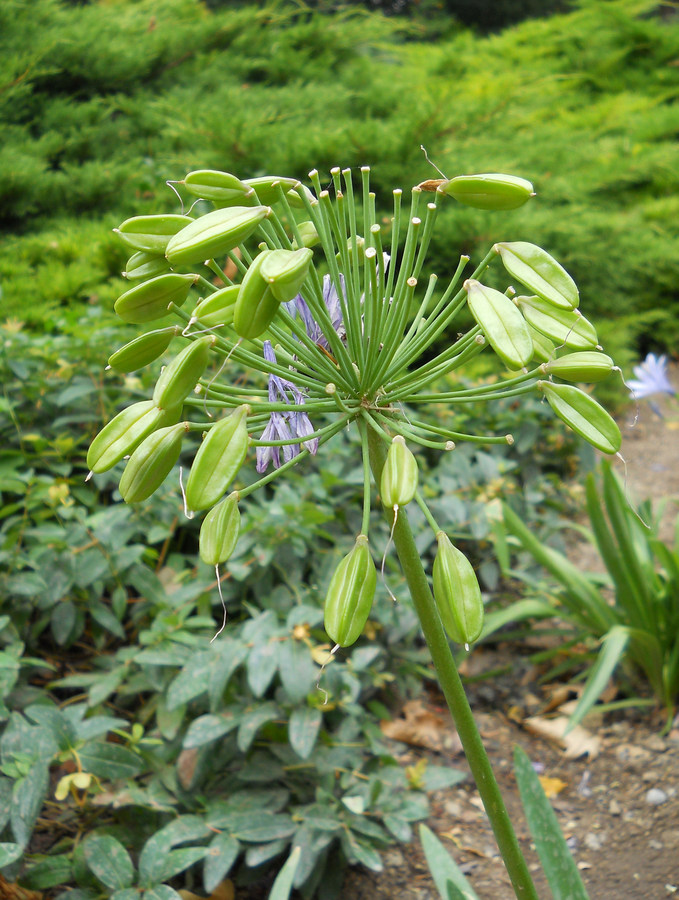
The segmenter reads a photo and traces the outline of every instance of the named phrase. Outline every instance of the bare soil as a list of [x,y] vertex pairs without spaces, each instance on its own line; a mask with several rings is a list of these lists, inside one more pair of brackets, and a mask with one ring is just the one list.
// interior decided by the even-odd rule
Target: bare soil
[[[551,801],[592,900],[662,900],[679,893],[679,719],[666,737],[659,735],[665,720],[653,709],[628,710],[585,722],[590,732],[600,739],[598,756],[568,759],[560,745],[529,732],[525,720],[548,706],[549,698],[537,681],[541,672],[528,662],[530,643],[517,647],[516,643],[473,651],[473,674],[509,666],[509,673],[473,683],[467,692],[519,839],[534,874],[539,896],[550,897],[523,817],[512,769],[512,746],[520,744],[543,775],[564,784]],[[661,399],[654,402],[665,412],[661,419],[643,402],[633,425],[634,411],[622,425],[624,463],[616,461],[633,502],[649,498],[668,501],[663,522],[662,538],[672,542],[679,495],[679,408]],[[433,796],[429,824],[460,865],[482,900],[513,900],[514,895],[473,782],[470,777],[462,784]],[[384,872],[376,874],[356,869],[349,874],[343,895],[346,900],[439,900],[418,841],[386,851]],[[401,761],[411,766],[424,755],[433,761],[467,767],[462,754],[436,753],[399,745]],[[598,560],[587,543],[575,542],[568,554],[582,570],[597,569]],[[443,744],[457,747],[452,722],[445,722]],[[430,697],[430,710],[445,719],[441,697]]]

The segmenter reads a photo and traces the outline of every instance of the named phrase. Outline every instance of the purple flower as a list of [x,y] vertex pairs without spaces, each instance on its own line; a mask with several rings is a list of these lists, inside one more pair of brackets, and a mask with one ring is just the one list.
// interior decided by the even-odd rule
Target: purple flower
[[649,353],[643,363],[635,366],[633,370],[636,378],[628,382],[628,386],[634,398],[638,400],[656,393],[667,393],[673,396],[676,392],[667,377],[667,360],[665,355],[657,357],[653,354]]
[[[306,302],[300,293],[294,299],[282,305],[293,318],[296,313],[299,314],[308,336],[316,344],[327,350],[329,349],[329,342],[321,327],[313,317]],[[326,274],[323,279],[322,296],[335,332],[343,336],[344,330],[342,311],[338,293],[331,279],[330,275]],[[344,275],[340,274],[340,286],[346,299]]]
[[[261,441],[285,440],[291,442],[281,447],[277,446],[264,446],[256,448],[256,471],[261,474],[265,472],[271,460],[276,469],[281,465],[281,448],[283,452],[283,463],[300,454],[300,444],[295,442],[296,438],[303,439],[315,430],[305,411],[293,410],[289,412],[274,411],[270,414],[270,418],[260,438]],[[271,403],[279,402],[303,405],[307,396],[293,382],[274,374],[270,374],[268,388],[269,399]],[[271,363],[277,362],[273,347],[269,341],[264,341],[263,350],[264,358]],[[304,442],[304,446],[314,455],[318,450],[318,437]]]

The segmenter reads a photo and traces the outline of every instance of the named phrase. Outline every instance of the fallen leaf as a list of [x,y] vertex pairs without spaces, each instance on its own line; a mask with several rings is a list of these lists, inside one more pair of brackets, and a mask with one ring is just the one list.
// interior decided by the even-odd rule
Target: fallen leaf
[[385,736],[414,746],[420,746],[439,751],[443,748],[443,732],[445,725],[443,719],[426,708],[420,700],[413,700],[406,703],[403,708],[401,717],[390,720],[384,720],[380,722],[380,728]]
[[568,758],[575,759],[587,754],[591,760],[599,755],[601,744],[600,738],[592,734],[586,729],[579,725],[574,728],[566,735],[565,731],[569,723],[569,718],[565,716],[547,719],[540,716],[528,717],[524,722],[524,727],[531,733],[558,743],[564,748],[564,755]]
[[542,786],[546,796],[550,799],[556,796],[567,787],[567,783],[558,778],[555,778],[547,776],[537,776]]
[[40,892],[33,891],[21,887],[17,884],[6,881],[4,877],[0,873],[0,897],[4,900],[42,900],[44,895]]

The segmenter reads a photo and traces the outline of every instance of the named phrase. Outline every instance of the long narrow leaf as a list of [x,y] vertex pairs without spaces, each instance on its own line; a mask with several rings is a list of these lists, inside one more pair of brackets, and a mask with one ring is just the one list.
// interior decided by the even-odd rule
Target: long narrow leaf
[[603,639],[602,648],[598,655],[596,663],[592,668],[587,679],[583,693],[570,719],[565,734],[573,729],[583,718],[602,694],[613,672],[623,657],[629,641],[629,629],[620,625],[615,625]]
[[548,547],[528,530],[516,513],[505,505],[504,510],[504,517],[506,525],[538,562],[546,568],[562,585],[564,589],[563,600],[595,633],[602,634],[606,633],[612,625],[616,624],[615,616],[605,602],[597,589],[563,555]]
[[523,621],[527,619],[548,618],[556,615],[556,610],[547,603],[534,599],[524,599],[516,602],[505,608],[493,611],[485,616],[484,625],[480,639],[487,637],[506,625]]
[[562,833],[555,814],[545,794],[529,759],[523,750],[517,746],[514,751],[515,771],[522,804],[533,840],[552,894],[555,900],[589,900],[586,890]]
[[[462,872],[436,836],[426,825],[419,825],[419,833],[421,842],[432,877],[442,900],[479,900],[478,896]],[[457,889],[458,897],[450,890],[451,884],[453,889]]]
[[295,846],[289,856],[286,862],[279,872],[275,880],[269,895],[269,900],[288,900],[293,884],[294,878],[299,862],[300,856],[303,849],[299,846]]

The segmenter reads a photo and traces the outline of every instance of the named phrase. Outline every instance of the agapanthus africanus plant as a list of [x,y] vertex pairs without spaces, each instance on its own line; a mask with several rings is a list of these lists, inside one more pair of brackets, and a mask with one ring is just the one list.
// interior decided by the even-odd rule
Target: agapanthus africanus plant
[[[238,540],[241,508],[248,496],[309,456],[322,455],[331,439],[348,426],[357,428],[363,455],[364,501],[361,531],[331,579],[325,603],[325,628],[334,645],[347,646],[358,640],[371,610],[377,579],[369,533],[372,480],[392,525],[394,543],[441,681],[518,896],[534,897],[534,891],[457,676],[447,639],[468,646],[481,635],[484,609],[474,569],[436,522],[418,488],[418,464],[410,448],[417,445],[453,453],[457,442],[512,443],[512,435],[463,434],[430,421],[426,411],[435,403],[453,411],[456,405],[538,392],[567,424],[604,453],[617,453],[621,433],[607,412],[588,394],[570,382],[594,382],[610,374],[614,362],[598,348],[595,328],[578,311],[578,289],[566,270],[542,248],[524,241],[495,243],[465,279],[469,259],[462,255],[453,274],[442,279],[426,270],[426,256],[440,204],[456,201],[482,209],[513,209],[534,196],[530,182],[507,175],[474,175],[424,182],[411,190],[409,212],[402,210],[402,190],[393,191],[393,216],[389,229],[378,220],[367,167],[356,185],[350,170],[332,169],[327,190],[315,170],[309,176],[313,191],[291,178],[267,177],[241,180],[230,174],[209,170],[193,171],[177,184],[179,192],[196,203],[187,213],[133,217],[116,230],[132,253],[124,276],[136,284],[118,298],[114,309],[124,321],[145,326],[146,332],[111,355],[110,366],[125,374],[151,363],[173,343],[177,351],[159,377],[151,399],[133,404],[110,421],[92,442],[87,459],[93,473],[106,471],[128,456],[119,486],[126,502],[143,502],[161,485],[188,444],[195,452],[183,492],[186,514],[205,513],[200,534],[200,556],[215,567],[228,560]],[[489,350],[495,353],[507,375],[495,383],[436,392],[431,386]],[[438,548],[432,572],[433,598],[402,507],[415,500],[435,533]],[[489,266],[501,264],[515,286],[502,292],[483,283]],[[249,453],[261,478],[226,494]],[[458,335],[458,322],[467,307],[474,325]],[[180,324],[154,327],[171,314]],[[230,378],[230,366],[238,366],[238,379]]]

